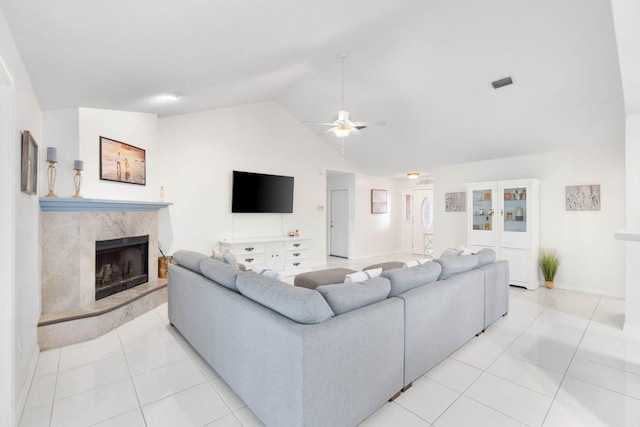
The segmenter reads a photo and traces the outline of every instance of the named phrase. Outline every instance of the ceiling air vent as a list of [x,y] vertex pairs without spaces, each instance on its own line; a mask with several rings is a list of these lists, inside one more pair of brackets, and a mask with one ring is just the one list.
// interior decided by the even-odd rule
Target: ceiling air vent
[[496,89],[513,84],[513,81],[511,77],[508,77],[494,81],[491,83],[494,89]]

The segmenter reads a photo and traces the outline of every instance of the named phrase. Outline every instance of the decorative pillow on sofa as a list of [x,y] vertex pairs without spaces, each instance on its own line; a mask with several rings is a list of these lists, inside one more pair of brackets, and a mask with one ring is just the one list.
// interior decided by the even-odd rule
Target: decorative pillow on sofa
[[179,265],[197,273],[200,274],[202,273],[200,269],[200,263],[204,260],[210,258],[203,254],[194,251],[184,250],[179,250],[173,254],[173,258]]
[[424,264],[430,261],[429,260],[428,258],[423,258],[421,259],[417,259],[404,263],[403,267],[405,268],[409,268]]
[[450,249],[446,249],[441,255],[440,258],[454,257],[458,256],[462,254],[462,251],[457,249],[452,248],[448,248]]
[[475,268],[478,268],[488,264],[493,263],[496,259],[496,255],[494,250],[488,248],[484,248],[475,254],[478,258],[478,263]]
[[290,285],[266,276],[249,273],[239,274],[236,284],[241,294],[254,301],[279,313],[298,323],[309,324],[319,323],[335,315],[326,301],[319,292],[305,288]]
[[426,264],[420,265],[410,268],[401,268],[389,270],[382,273],[382,277],[389,279],[391,286],[389,297],[396,296],[416,287],[424,285],[436,281],[441,272],[441,265],[433,262],[427,262]]
[[442,266],[442,270],[437,280],[444,280],[457,274],[463,273],[474,269],[478,263],[478,255],[461,255],[456,257],[447,257],[434,260],[434,261]]
[[223,286],[236,292],[240,292],[239,291],[236,285],[237,278],[240,271],[238,268],[234,267],[212,258],[206,258],[200,262],[200,272],[206,277]]
[[360,283],[351,283],[335,284],[319,286],[316,290],[323,296],[335,314],[337,315],[351,311],[382,300],[386,299],[390,291],[391,287],[389,280],[381,277],[377,277]]
[[369,279],[375,278],[380,276],[382,272],[382,268],[375,268],[377,269],[366,270],[359,272],[351,273],[346,275],[344,283],[362,282]]
[[223,254],[222,260],[223,262],[236,268],[240,268],[237,260],[235,256],[231,250],[227,249]]
[[473,254],[471,250],[463,245],[460,245],[459,251],[461,252],[460,255],[469,255]]
[[213,249],[212,255],[211,257],[216,260],[223,262],[223,254],[219,247],[217,247]]
[[274,271],[270,269],[261,269],[259,270],[254,270],[256,273],[281,281],[282,277],[280,273],[276,271]]

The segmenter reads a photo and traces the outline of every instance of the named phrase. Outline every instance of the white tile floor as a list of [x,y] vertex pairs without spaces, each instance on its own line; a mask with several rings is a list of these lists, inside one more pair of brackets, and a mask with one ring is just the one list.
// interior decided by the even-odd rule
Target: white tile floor
[[[551,426],[640,426],[640,340],[628,336],[622,331],[624,300],[569,291],[540,289],[533,291],[510,288],[510,313],[416,381],[413,387],[393,402],[387,403],[363,422],[361,426]],[[167,309],[164,305],[95,340],[41,353],[20,426],[186,426],[245,427],[262,425],[241,400],[168,323]],[[332,259],[328,266],[347,266],[357,269],[385,259],[352,261]]]

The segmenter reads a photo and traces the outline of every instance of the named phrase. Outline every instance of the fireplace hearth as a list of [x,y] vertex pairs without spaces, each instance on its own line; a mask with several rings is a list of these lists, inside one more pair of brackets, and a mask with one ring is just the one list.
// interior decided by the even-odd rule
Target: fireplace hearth
[[149,281],[148,268],[148,257],[149,235],[98,241],[96,241],[95,270],[95,300],[101,299]]

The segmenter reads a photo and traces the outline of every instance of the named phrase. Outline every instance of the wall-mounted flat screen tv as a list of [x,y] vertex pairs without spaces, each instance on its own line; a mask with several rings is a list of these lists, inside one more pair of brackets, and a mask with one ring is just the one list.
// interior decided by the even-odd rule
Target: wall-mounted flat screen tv
[[237,171],[233,171],[232,213],[293,213],[293,205],[294,177],[262,174],[256,173]]

